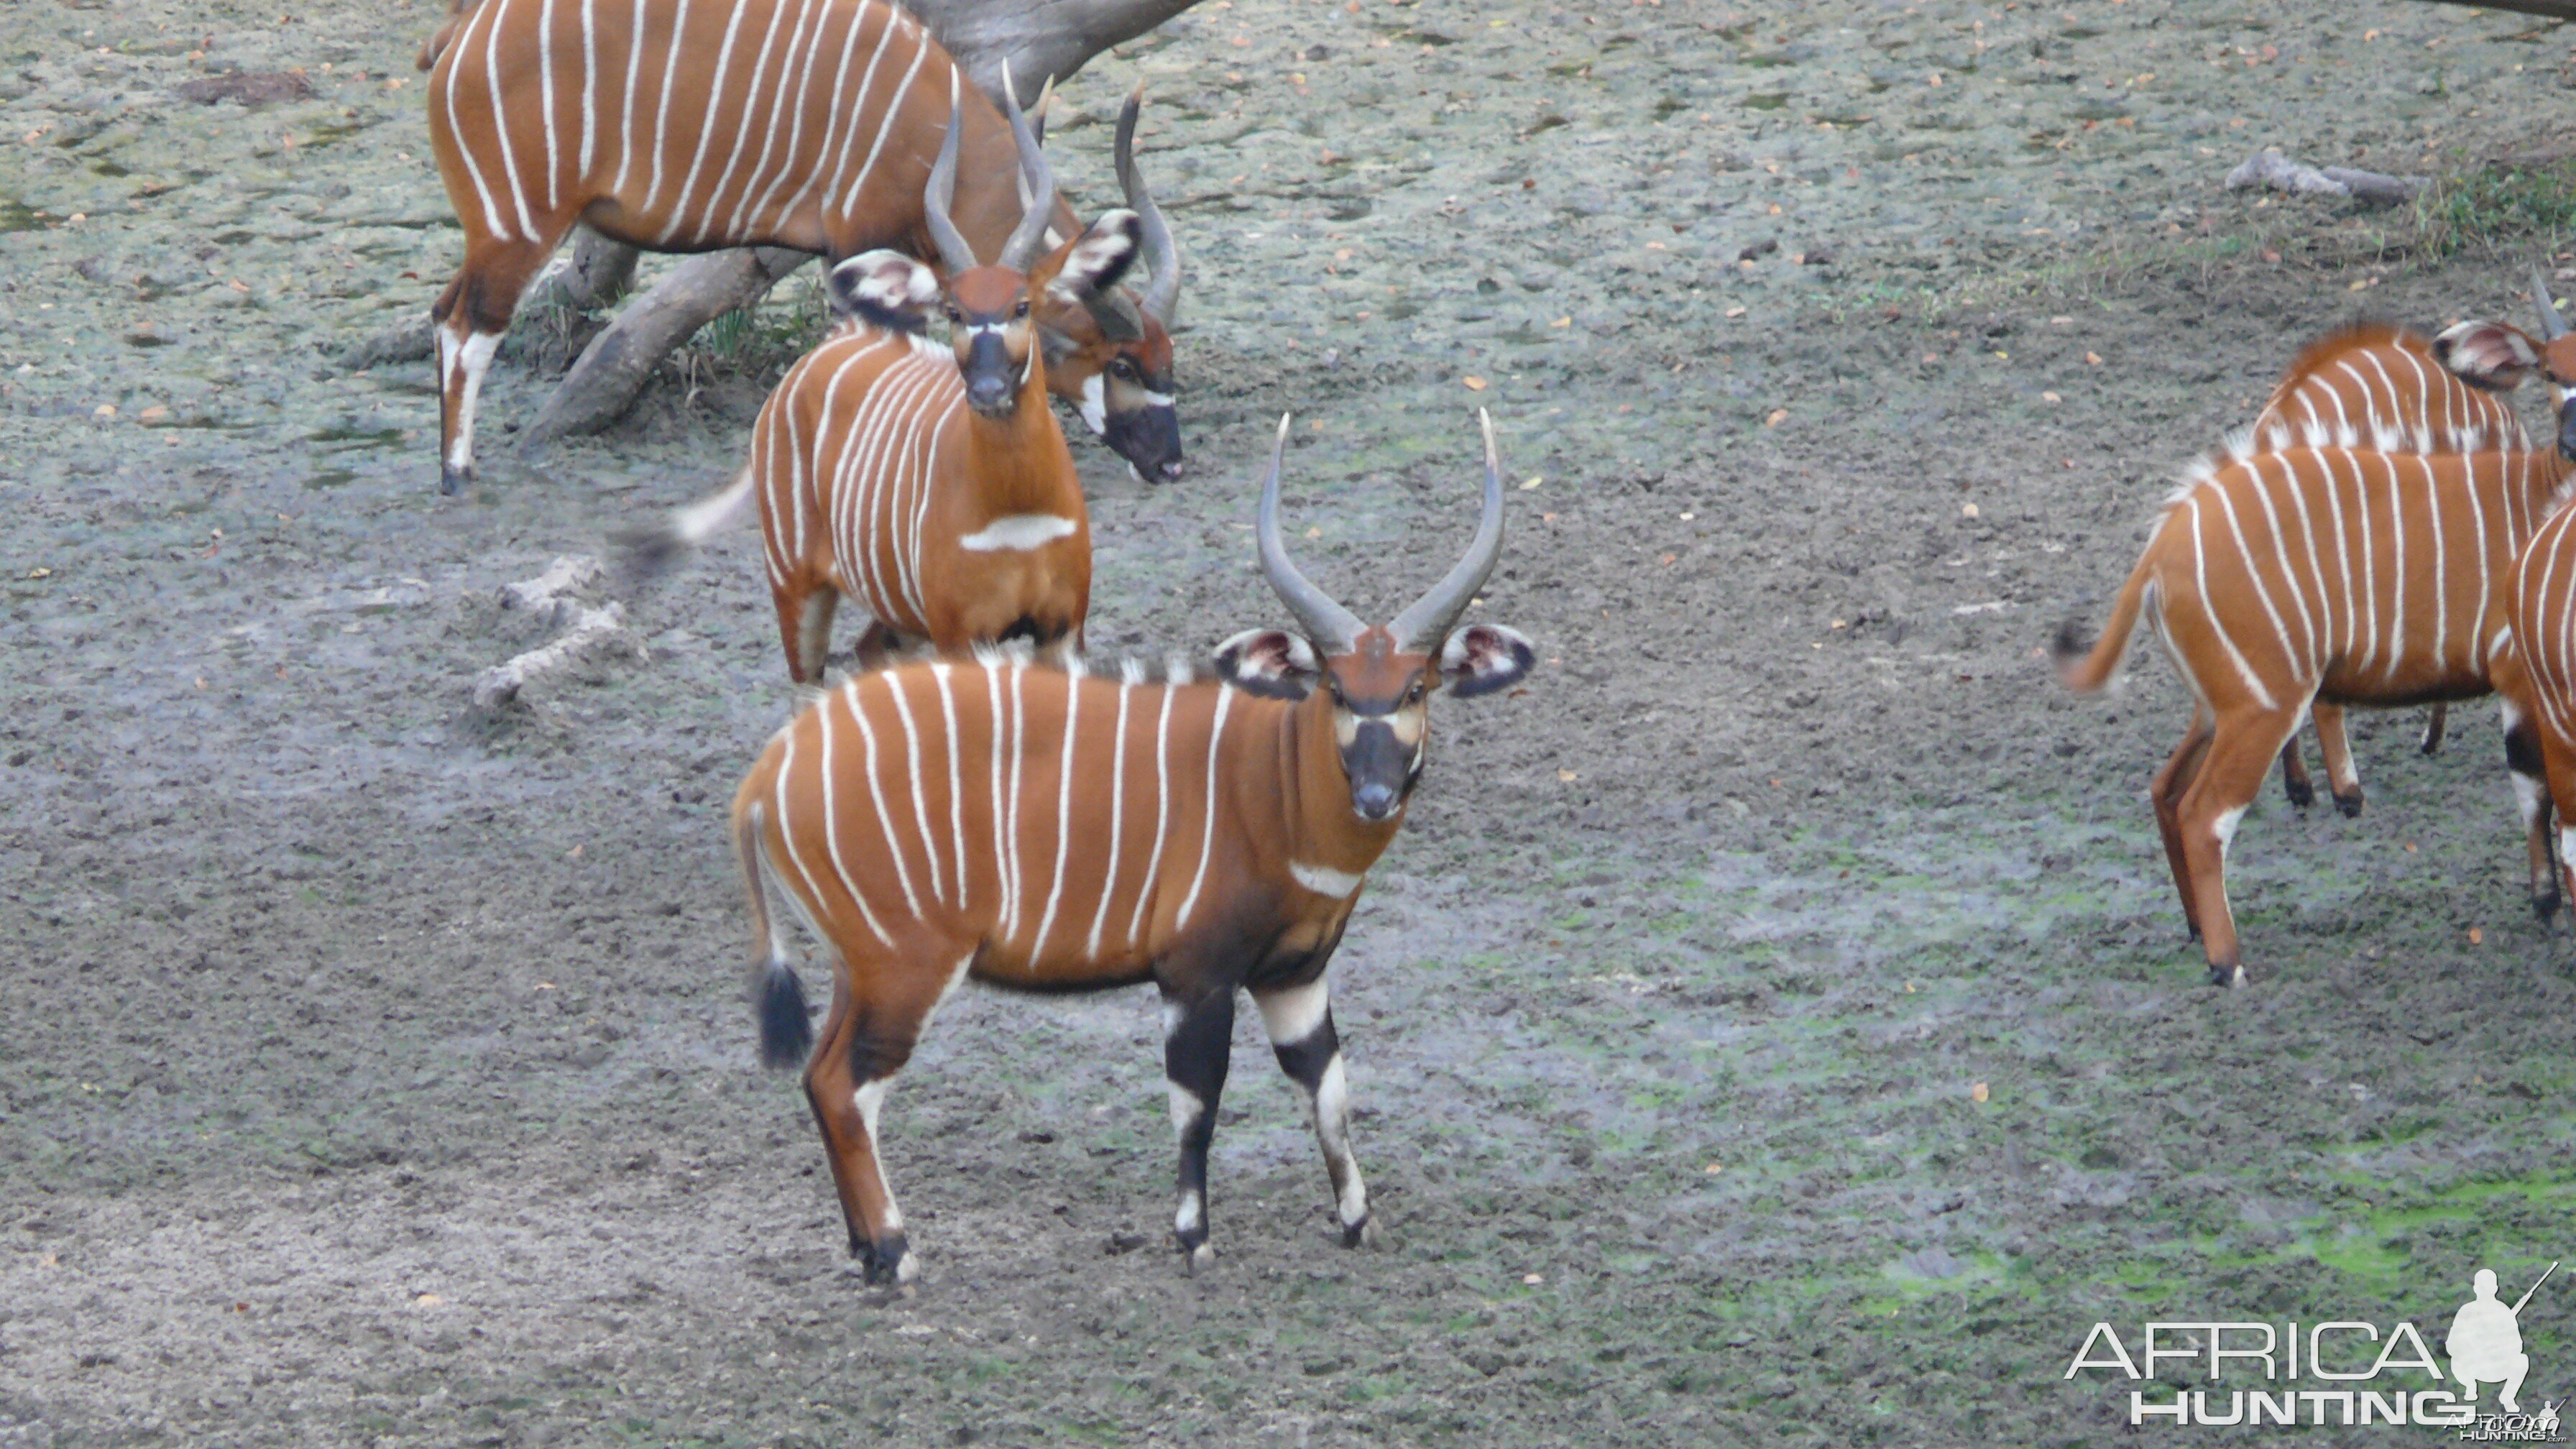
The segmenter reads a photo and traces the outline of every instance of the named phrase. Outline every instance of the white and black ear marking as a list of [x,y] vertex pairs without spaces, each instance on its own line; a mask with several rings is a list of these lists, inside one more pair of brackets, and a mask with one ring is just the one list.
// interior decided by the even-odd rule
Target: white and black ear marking
[[1446,687],[1453,696],[1470,697],[1498,690],[1519,682],[1535,665],[1535,650],[1532,641],[1514,629],[1490,624],[1475,624],[1453,631],[1442,647],[1439,664]]
[[2508,324],[2474,320],[2456,324],[2439,334],[2431,345],[2436,362],[2471,385],[2493,392],[2508,392],[2519,386],[2540,363],[2540,348],[2533,338]]
[[1123,208],[1114,208],[1105,212],[1074,242],[1055,278],[1048,283],[1049,295],[1064,303],[1083,306],[1087,298],[1116,285],[1139,255],[1141,231],[1137,213]]
[[918,333],[923,329],[929,310],[941,293],[935,272],[918,262],[892,250],[876,250],[846,259],[831,268],[826,286],[836,312],[888,330]]
[[1265,698],[1304,699],[1321,669],[1310,643],[1297,634],[1275,629],[1258,629],[1244,632],[1224,641],[1215,652],[1214,665],[1219,678],[1225,683]]

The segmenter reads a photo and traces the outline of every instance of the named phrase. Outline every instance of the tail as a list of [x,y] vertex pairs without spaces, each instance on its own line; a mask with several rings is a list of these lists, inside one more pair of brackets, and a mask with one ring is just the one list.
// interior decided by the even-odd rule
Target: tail
[[424,72],[432,69],[462,23],[476,0],[451,0],[451,16],[424,43],[415,60],[416,68]]
[[624,531],[616,540],[623,551],[625,570],[631,577],[648,577],[670,566],[681,554],[695,549],[731,521],[753,494],[754,476],[747,467],[726,488],[698,502],[673,510],[661,524]]
[[812,1050],[812,1034],[804,988],[786,953],[784,936],[771,912],[768,869],[761,842],[765,827],[765,808],[757,802],[737,811],[734,830],[738,861],[749,897],[754,933],[767,949],[756,990],[763,1065],[775,1070],[799,1066]]
[[2074,619],[2063,623],[2050,649],[2065,687],[2082,694],[2101,690],[2119,666],[2140,614],[2145,594],[2153,579],[2149,559],[2142,558],[2117,598],[2108,625],[2099,640],[2087,646]]

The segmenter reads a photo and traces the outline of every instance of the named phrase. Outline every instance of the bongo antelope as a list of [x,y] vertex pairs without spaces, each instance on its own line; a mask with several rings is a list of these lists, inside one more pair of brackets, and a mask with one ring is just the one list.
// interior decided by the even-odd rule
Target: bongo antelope
[[[2251,427],[2254,448],[2271,452],[2302,446],[2368,447],[2379,451],[2430,454],[2529,449],[2528,439],[2508,402],[2444,369],[2433,355],[2432,339],[2394,324],[2367,321],[2340,328],[2302,351]],[[2347,816],[2358,816],[2364,801],[2339,706],[2319,700],[2312,713],[2336,806]],[[2301,809],[2314,803],[2313,788],[2295,734],[2283,747],[2280,758],[2285,793]],[[2445,728],[2447,705],[2433,703],[2420,746],[2427,756],[2438,750]]]
[[[463,265],[433,307],[442,394],[441,489],[452,494],[473,479],[473,420],[479,387],[522,294],[575,223],[649,251],[690,252],[759,244],[819,252],[836,262],[882,246],[933,256],[918,196],[952,103],[964,105],[964,186],[954,204],[955,227],[990,251],[1023,220],[1009,131],[995,106],[970,85],[919,22],[880,0],[484,0],[457,10],[425,48],[431,141],[444,186],[467,235]],[[1140,215],[1152,281],[1140,303],[1104,292],[1077,304],[1043,297],[1036,311],[1056,350],[1055,386],[1144,478],[1177,478],[1182,452],[1171,401],[1169,320],[1180,281],[1177,252],[1128,154],[1121,154],[1119,172]],[[1077,230],[1068,209],[1048,218],[1065,237]],[[1132,149],[1132,115],[1119,128]]]
[[[1045,390],[1046,367],[1030,319],[1032,298],[1046,293],[1071,301],[1112,287],[1138,251],[1136,215],[1113,209],[1079,238],[1032,264],[1055,183],[1015,103],[1009,110],[1036,205],[991,266],[982,265],[947,217],[960,133],[953,124],[929,180],[924,212],[949,273],[945,288],[931,269],[889,250],[867,253],[837,265],[829,280],[848,321],[789,370],[756,419],[749,460],[735,482],[715,497],[678,512],[647,552],[699,542],[750,497],[759,499],[768,576],[791,677],[802,683],[820,679],[838,598],[854,593],[872,617],[859,654],[869,663],[910,641],[953,654],[974,643],[1016,638],[1075,649],[1087,609],[1091,554],[1084,497]],[[930,304],[941,303],[951,326],[946,348],[919,335]]]
[[[1040,993],[1154,984],[1163,998],[1165,1066],[1180,1154],[1174,1236],[1193,1265],[1207,1260],[1206,1163],[1223,1083],[1237,990],[1250,991],[1282,1069],[1307,1095],[1346,1245],[1362,1242],[1371,1218],[1366,1188],[1350,1147],[1348,1094],[1325,973],[1369,870],[1397,832],[1424,763],[1431,692],[1477,695],[1511,686],[1533,665],[1531,642],[1499,625],[1455,625],[1500,554],[1503,488],[1488,420],[1480,524],[1464,558],[1429,592],[1386,624],[1370,627],[1303,577],[1287,558],[1277,515],[1285,418],[1262,486],[1256,533],[1264,576],[1301,627],[1246,631],[1218,647],[1215,681],[1192,682],[1184,664],[1154,684],[1133,664],[1114,679],[1032,665],[1029,650],[984,651],[970,662],[918,662],[849,678],[821,694],[769,743],[734,800],[732,827],[758,945],[763,1053],[773,1066],[805,1061],[804,1084],[832,1166],[852,1249],[872,1280],[910,1280],[917,1270],[877,1150],[877,1113],[933,1010],[964,981]],[[789,953],[788,919],[804,921],[835,955],[833,1002],[816,1046]]]
[[[2055,650],[2068,687],[2090,693],[2108,681],[2142,612],[2195,698],[2192,723],[2151,789],[2171,871],[2193,934],[2202,939],[2213,982],[2240,985],[2245,977],[2223,878],[2227,847],[2272,760],[2314,701],[2395,706],[2487,694],[2509,646],[2506,591],[2516,556],[2560,498],[2570,468],[2556,455],[2500,452],[2427,456],[2325,448],[2301,448],[2200,464],[2169,500],[2154,534],[2116,601],[2107,631],[2087,653],[2069,624]],[[2507,388],[2538,364],[2538,347],[2504,324],[2469,322],[2446,331],[2435,343],[2443,364],[2486,387]],[[2507,749],[2530,826],[2535,786],[2526,729],[2507,702]]]
[[[2576,859],[2576,838],[2568,824],[2576,819],[2576,596],[2576,509],[2563,506],[2549,516],[2520,555],[2507,591],[2507,619],[2513,646],[2497,677],[2508,729],[2507,746],[2530,831],[2531,893],[2537,915],[2548,921],[2566,890],[2576,890],[2576,876],[2567,872]],[[2560,475],[2576,474],[2576,341],[2536,274],[2543,340],[2531,369],[2546,378],[2556,394],[2559,429],[2555,448],[2546,459]],[[2553,811],[2558,825],[2556,860],[2551,859],[2549,828]]]

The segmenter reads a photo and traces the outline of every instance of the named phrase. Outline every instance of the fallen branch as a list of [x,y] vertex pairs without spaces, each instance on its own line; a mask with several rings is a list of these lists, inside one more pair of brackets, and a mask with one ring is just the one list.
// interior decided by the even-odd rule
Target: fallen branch
[[2230,191],[2264,187],[2294,194],[2314,194],[2357,199],[2383,206],[2411,200],[2429,183],[2427,178],[2405,177],[2341,167],[2315,168],[2293,162],[2277,151],[2268,149],[2256,152],[2226,176],[2224,184]]
[[2474,6],[2478,8],[2513,12],[2563,20],[2576,20],[2576,0],[2433,0],[2433,3]]
[[[532,281],[519,309],[522,315],[556,312],[592,313],[619,301],[631,288],[639,256],[638,250],[583,227],[576,229],[574,246],[568,255],[559,255]],[[435,356],[435,333],[425,309],[346,348],[335,361],[342,370],[356,371],[392,363],[426,360]]]
[[623,605],[613,600],[594,608],[577,597],[580,591],[596,586],[606,575],[600,560],[586,556],[559,556],[539,578],[506,585],[499,592],[499,606],[506,611],[535,613],[551,627],[569,626],[561,636],[537,649],[523,652],[477,676],[470,695],[476,710],[497,714],[516,702],[527,685],[611,653],[649,663],[648,651],[627,627]]
[[630,305],[585,349],[527,430],[526,445],[533,448],[563,437],[600,431],[626,412],[661,359],[711,320],[727,312],[756,304],[778,281],[813,259],[809,253],[765,247],[710,253],[688,259]]

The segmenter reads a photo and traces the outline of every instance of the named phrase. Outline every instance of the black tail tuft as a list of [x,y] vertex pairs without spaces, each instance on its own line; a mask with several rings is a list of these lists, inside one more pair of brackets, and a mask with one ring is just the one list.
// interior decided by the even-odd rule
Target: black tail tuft
[[651,525],[618,530],[611,535],[620,582],[637,584],[647,583],[666,571],[689,550],[689,545],[668,525]]
[[2090,654],[2096,642],[2086,636],[2080,623],[2076,619],[2070,618],[2061,623],[2051,644],[2052,659],[2061,666],[2068,665]]
[[802,1065],[812,1048],[812,1032],[805,993],[800,978],[784,959],[771,962],[760,985],[758,1006],[763,1064],[772,1069],[785,1069]]

